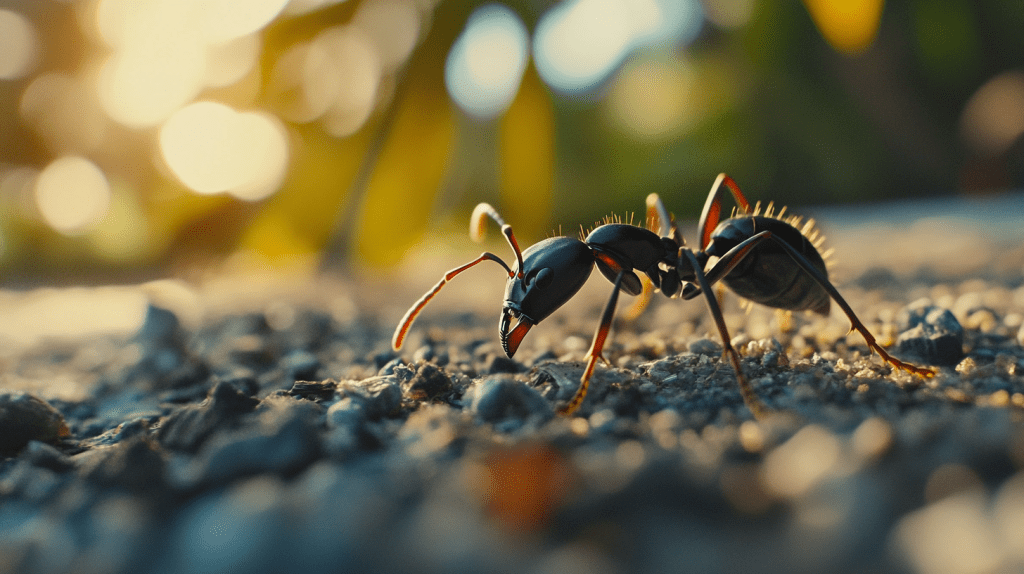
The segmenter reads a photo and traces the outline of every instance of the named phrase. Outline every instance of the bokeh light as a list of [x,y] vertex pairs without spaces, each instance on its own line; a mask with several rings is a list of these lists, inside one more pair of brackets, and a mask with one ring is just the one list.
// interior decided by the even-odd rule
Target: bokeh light
[[647,59],[626,67],[609,93],[608,106],[614,123],[624,131],[642,140],[660,141],[676,136],[697,121],[699,109],[694,92],[696,83],[695,74],[689,61],[683,58],[666,59]]
[[269,89],[280,113],[288,120],[299,123],[307,123],[322,118],[325,129],[334,136],[343,137],[356,132],[369,118],[378,100],[378,92],[383,72],[380,57],[371,40],[363,30],[354,26],[347,25],[328,28],[316,36],[312,41],[295,44],[278,59],[272,72]]
[[205,87],[222,87],[239,80],[251,70],[258,58],[261,43],[252,35],[278,16],[287,0],[152,0],[145,2],[126,0],[100,0],[96,7],[94,21],[97,34],[113,50],[106,58],[99,77],[99,94],[105,110],[112,119],[130,128],[145,128],[157,125],[196,97]]
[[588,91],[605,80],[633,49],[666,44],[682,46],[692,42],[700,30],[703,22],[703,10],[697,0],[569,0],[554,7],[544,14],[538,23],[534,38],[533,52],[540,75],[555,90],[566,93],[579,93]]
[[877,33],[881,18],[884,0],[803,0],[819,31],[835,50],[848,54],[855,54],[863,51],[871,45]]
[[525,26],[516,14],[503,5],[489,4],[475,10],[470,17],[463,32],[453,45],[447,59],[445,71],[445,82],[449,94],[459,107],[472,116],[482,119],[490,119],[505,111],[511,103],[517,92],[526,66],[528,54],[528,38]]
[[304,78],[307,85],[314,85],[318,79],[313,76],[316,72],[333,74],[339,79],[320,95],[326,104],[324,112],[323,125],[327,132],[337,137],[344,137],[357,131],[369,118],[376,104],[383,71],[380,58],[365,34],[358,28],[351,26],[330,28],[319,35],[311,55],[320,52],[324,61],[312,65],[308,59]]
[[78,235],[101,220],[107,212],[110,201],[111,191],[106,176],[93,162],[78,156],[65,156],[54,161],[44,168],[37,178],[34,191],[37,206],[42,217],[50,226],[62,233],[69,235]]
[[689,45],[700,32],[704,19],[704,10],[699,0],[633,0],[628,3],[633,19],[633,29],[634,44],[639,47],[661,45],[667,43],[680,46]]
[[175,26],[153,14],[153,22],[147,22],[145,28],[149,33],[133,34],[132,44],[110,55],[102,67],[99,80],[100,99],[107,114],[117,122],[132,128],[153,127],[199,94],[206,71],[206,49],[200,42],[195,29]]
[[[205,40],[211,44],[218,44],[251,34],[263,28],[275,18],[288,3],[288,0],[194,0],[199,25],[203,31]],[[188,0],[177,0],[186,4]]]
[[419,3],[412,0],[365,0],[359,4],[351,23],[365,32],[375,47],[385,71],[393,71],[407,60],[419,40],[422,24]]
[[195,103],[178,111],[162,126],[159,136],[161,153],[167,164],[178,178],[192,190],[204,194],[227,192],[250,201],[262,199],[275,191],[286,171],[288,157],[286,135],[282,127],[269,115],[262,113],[240,113],[223,104],[208,101]]
[[37,61],[39,48],[37,36],[34,28],[30,21],[20,14],[9,10],[0,9],[0,80],[9,80],[19,78],[31,71]]
[[259,37],[253,33],[222,43],[211,46],[208,50],[206,72],[203,83],[207,87],[212,88],[228,86],[240,80],[251,71],[257,62],[261,51],[261,42]]
[[965,106],[961,119],[961,129],[965,140],[976,152],[987,155],[997,155],[1005,151],[1016,140],[1024,134],[1024,71],[1011,71],[996,76],[981,86],[969,100]]
[[586,91],[604,80],[623,59],[631,45],[633,32],[626,7],[617,0],[568,0],[547,11],[538,23],[535,31],[533,53],[538,71],[546,83],[556,90],[569,93]]
[[95,94],[81,78],[62,72],[52,72],[39,75],[32,80],[23,92],[20,104],[20,114],[25,123],[33,129],[49,150],[57,154],[79,153],[92,151],[101,145],[107,134],[108,121]]

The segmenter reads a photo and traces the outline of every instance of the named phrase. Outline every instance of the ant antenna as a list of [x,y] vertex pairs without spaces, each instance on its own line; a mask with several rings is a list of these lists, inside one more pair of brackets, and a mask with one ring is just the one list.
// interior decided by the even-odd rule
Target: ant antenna
[[473,240],[480,243],[486,235],[486,217],[493,219],[501,228],[503,234],[516,256],[518,265],[516,274],[509,270],[509,277],[513,278],[517,276],[522,277],[523,262],[522,253],[512,230],[511,226],[507,224],[490,204],[486,203],[481,203],[476,206],[471,217],[470,224],[470,235]]

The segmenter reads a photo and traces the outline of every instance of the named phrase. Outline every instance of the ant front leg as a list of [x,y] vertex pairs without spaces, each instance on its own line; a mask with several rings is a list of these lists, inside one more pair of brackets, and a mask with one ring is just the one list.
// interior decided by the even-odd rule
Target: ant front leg
[[611,328],[621,284],[626,271],[622,269],[618,273],[612,293],[602,315],[601,321],[595,333],[591,346],[586,355],[587,364],[581,377],[580,384],[576,392],[567,405],[558,410],[561,415],[571,415],[579,408],[586,396],[591,378],[595,367],[598,360],[605,360],[602,354],[604,345]]
[[704,293],[707,306],[715,322],[723,342],[723,355],[728,357],[733,366],[740,393],[745,403],[756,419],[763,419],[767,413],[767,409],[753,391],[742,370],[739,355],[731,343],[731,338],[719,305],[711,289],[710,285],[693,252],[685,248],[680,248],[679,258],[687,257],[694,271],[700,290]]

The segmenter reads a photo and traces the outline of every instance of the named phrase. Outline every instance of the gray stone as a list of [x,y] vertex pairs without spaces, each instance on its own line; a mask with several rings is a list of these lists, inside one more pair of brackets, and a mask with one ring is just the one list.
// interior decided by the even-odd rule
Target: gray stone
[[949,310],[932,305],[926,300],[919,300],[903,309],[896,320],[902,331],[897,339],[897,349],[901,357],[915,358],[927,364],[954,366],[963,358],[964,330],[953,314]]
[[470,409],[482,422],[497,423],[510,419],[522,421],[532,418],[547,420],[553,416],[552,406],[533,388],[520,381],[503,377],[489,377],[474,388]]

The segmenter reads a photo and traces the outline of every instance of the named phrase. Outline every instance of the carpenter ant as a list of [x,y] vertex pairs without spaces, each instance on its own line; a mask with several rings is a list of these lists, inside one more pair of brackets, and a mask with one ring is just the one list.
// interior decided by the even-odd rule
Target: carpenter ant
[[[755,417],[760,418],[767,412],[744,375],[718,303],[710,287],[720,281],[742,297],[762,305],[792,311],[807,310],[827,316],[833,299],[849,318],[852,327],[885,362],[919,376],[932,377],[933,371],[900,361],[885,352],[829,280],[825,263],[815,244],[812,220],[798,230],[799,218],[783,218],[785,208],[775,215],[770,204],[761,215],[759,205],[753,209],[732,178],[721,173],[712,187],[698,223],[699,251],[687,248],[681,233],[656,193],[647,197],[648,218],[660,229],[660,235],[645,228],[623,223],[607,223],[592,230],[583,241],[563,236],[548,238],[522,252],[510,227],[488,203],[478,204],[471,218],[471,237],[481,240],[488,216],[497,222],[515,254],[518,265],[513,269],[497,256],[486,251],[471,262],[451,270],[409,309],[394,332],[393,347],[398,350],[417,315],[445,284],[464,271],[488,259],[502,265],[508,275],[499,327],[501,346],[511,359],[532,326],[542,321],[579,291],[595,265],[614,286],[586,357],[587,363],[576,394],[560,412],[567,415],[573,413],[584,400],[591,377],[609,334],[620,289],[633,296],[643,293],[643,284],[636,271],[642,272],[650,283],[667,297],[694,298],[702,293],[723,341],[723,354],[731,361],[742,398]],[[736,216],[720,221],[723,194],[727,188],[740,208]],[[718,258],[709,269],[704,269],[712,257]]]

